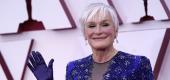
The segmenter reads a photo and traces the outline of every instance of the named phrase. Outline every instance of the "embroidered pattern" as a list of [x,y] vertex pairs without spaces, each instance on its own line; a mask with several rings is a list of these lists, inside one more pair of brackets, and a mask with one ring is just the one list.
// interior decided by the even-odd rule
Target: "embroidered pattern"
[[[149,59],[143,56],[136,56],[120,51],[112,58],[112,59],[107,70],[103,76],[103,79],[106,80],[154,80],[153,75],[152,69],[151,66]],[[66,76],[66,80],[88,80],[90,79],[93,66],[93,64],[92,55],[89,55],[89,56],[82,59],[81,59],[71,62],[67,65]]]

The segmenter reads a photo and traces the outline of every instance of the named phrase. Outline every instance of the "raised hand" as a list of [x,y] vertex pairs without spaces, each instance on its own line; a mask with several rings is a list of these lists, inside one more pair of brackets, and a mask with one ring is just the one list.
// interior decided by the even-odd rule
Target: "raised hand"
[[29,60],[27,64],[29,68],[33,73],[37,80],[53,80],[53,65],[54,59],[51,59],[48,65],[48,67],[46,64],[42,56],[39,52],[32,51],[32,52],[31,56],[30,54],[28,58]]

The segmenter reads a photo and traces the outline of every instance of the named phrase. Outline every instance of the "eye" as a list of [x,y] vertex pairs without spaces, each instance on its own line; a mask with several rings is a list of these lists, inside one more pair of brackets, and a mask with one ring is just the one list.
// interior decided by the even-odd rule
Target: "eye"
[[92,25],[88,25],[88,28],[92,28],[97,27],[95,25],[91,24]]
[[102,26],[105,27],[109,26],[109,23],[103,23]]

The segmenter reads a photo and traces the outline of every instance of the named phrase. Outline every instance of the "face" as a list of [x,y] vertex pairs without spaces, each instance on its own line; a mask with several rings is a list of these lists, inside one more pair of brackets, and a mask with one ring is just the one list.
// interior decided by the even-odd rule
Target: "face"
[[89,43],[93,50],[94,49],[103,49],[113,47],[113,43],[114,39],[116,36],[117,32],[115,32],[115,28],[114,24],[112,20],[112,18],[110,14],[106,14],[106,16],[102,18],[100,16],[102,15],[97,14],[91,19],[87,20],[84,30],[84,32],[86,40],[88,40]]

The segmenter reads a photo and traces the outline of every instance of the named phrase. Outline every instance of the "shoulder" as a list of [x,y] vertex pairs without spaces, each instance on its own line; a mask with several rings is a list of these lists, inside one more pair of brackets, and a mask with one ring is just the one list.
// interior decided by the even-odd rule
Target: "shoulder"
[[149,69],[149,67],[152,71],[150,60],[145,56],[137,55],[135,55],[128,53],[120,51],[118,53],[117,59],[121,65],[128,66],[132,66],[137,69],[141,69],[144,68],[142,69],[147,68]]
[[119,54],[119,58],[122,59],[130,60],[140,62],[138,63],[146,62],[150,62],[149,58],[145,57],[147,56],[135,55],[130,53],[119,51],[118,54]]
[[[147,56],[135,55],[124,52],[121,52],[120,50],[119,54],[119,56],[120,54],[119,59],[123,61],[124,62],[121,62],[123,66],[129,66],[127,69],[131,70],[134,74],[135,72],[135,77],[142,80],[153,80],[154,78],[153,77],[153,73],[151,65],[149,58],[145,57]],[[134,70],[136,71],[133,71]]]
[[72,80],[75,78],[73,77],[77,77],[75,76],[79,74],[79,72],[84,72],[81,70],[87,69],[90,64],[91,66],[92,60],[91,62],[92,58],[92,55],[90,55],[81,59],[75,60],[68,63],[66,69],[66,80]]
[[83,63],[83,65],[87,65],[90,64],[90,63],[92,59],[92,55],[89,55],[89,56],[76,60],[72,61],[67,64],[67,71],[69,71],[69,72],[76,68],[81,66]]

